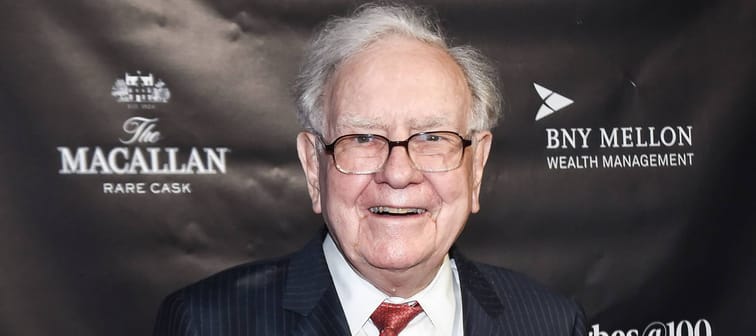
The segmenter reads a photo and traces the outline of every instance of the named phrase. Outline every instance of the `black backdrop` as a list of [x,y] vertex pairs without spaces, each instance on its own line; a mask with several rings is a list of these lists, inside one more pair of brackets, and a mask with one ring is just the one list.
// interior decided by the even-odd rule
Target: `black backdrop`
[[[5,1],[0,6],[0,173],[3,177],[0,204],[0,335],[149,335],[158,304],[167,293],[233,264],[292,252],[319,230],[323,222],[312,214],[293,145],[298,127],[289,88],[300,60],[302,47],[316,24],[331,15],[345,14],[354,2],[149,0],[113,1]],[[459,43],[472,44],[491,57],[500,70],[506,105],[484,181],[481,213],[472,217],[458,245],[475,259],[519,270],[579,301],[586,308],[594,335],[750,335],[754,329],[756,266],[754,198],[754,117],[756,4],[749,0],[695,1],[506,0],[502,1],[431,1],[450,35]],[[138,141],[128,142],[138,125],[145,127]],[[543,104],[550,115],[535,119]],[[127,163],[141,168],[117,173]],[[160,169],[174,159],[177,169]],[[190,173],[178,171],[184,163]]]

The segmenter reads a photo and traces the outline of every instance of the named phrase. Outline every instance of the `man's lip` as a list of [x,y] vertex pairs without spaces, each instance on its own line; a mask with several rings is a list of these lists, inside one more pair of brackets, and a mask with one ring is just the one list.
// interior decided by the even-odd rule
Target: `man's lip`
[[406,207],[388,206],[382,205],[380,206],[374,206],[367,209],[372,213],[378,215],[421,215],[427,212],[427,208],[417,207]]

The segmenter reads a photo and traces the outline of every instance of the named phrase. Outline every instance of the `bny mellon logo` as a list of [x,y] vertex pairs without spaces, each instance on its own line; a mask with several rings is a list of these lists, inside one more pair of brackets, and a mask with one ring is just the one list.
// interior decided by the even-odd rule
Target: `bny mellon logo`
[[540,107],[536,115],[535,120],[537,121],[542,119],[572,104],[574,101],[536,83],[533,84],[537,92],[543,101],[543,103]]

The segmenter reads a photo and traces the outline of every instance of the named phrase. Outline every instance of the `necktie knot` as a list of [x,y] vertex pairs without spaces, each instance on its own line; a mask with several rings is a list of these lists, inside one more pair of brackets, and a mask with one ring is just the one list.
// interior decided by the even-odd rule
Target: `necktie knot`
[[380,336],[396,336],[402,331],[413,318],[423,311],[422,307],[417,303],[411,305],[407,304],[394,304],[383,302],[373,313],[371,316],[373,322],[380,332]]

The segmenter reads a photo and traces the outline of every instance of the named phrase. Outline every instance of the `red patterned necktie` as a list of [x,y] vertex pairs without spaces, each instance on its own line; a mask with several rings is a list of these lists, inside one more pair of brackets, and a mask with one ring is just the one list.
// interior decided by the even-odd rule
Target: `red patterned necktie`
[[416,303],[414,305],[402,304],[393,304],[384,302],[372,313],[371,318],[376,327],[380,330],[380,336],[397,336],[417,314],[423,311],[422,307]]

